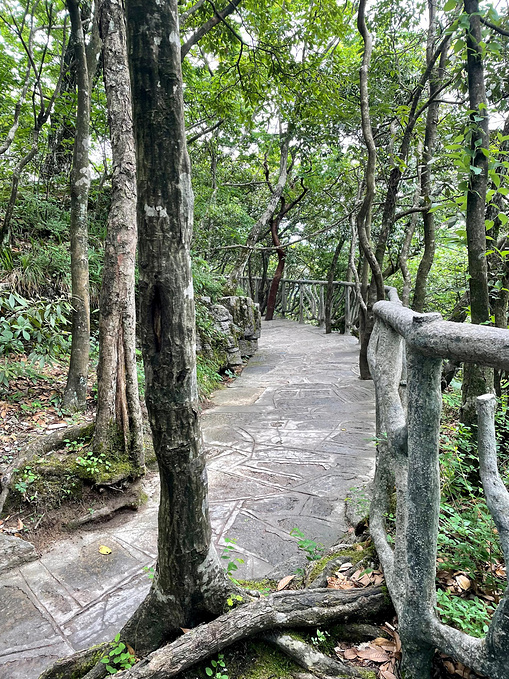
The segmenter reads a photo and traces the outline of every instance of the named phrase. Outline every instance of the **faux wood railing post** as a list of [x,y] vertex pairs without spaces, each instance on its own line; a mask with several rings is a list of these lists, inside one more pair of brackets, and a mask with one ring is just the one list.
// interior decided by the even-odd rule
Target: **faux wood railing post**
[[407,498],[408,518],[406,537],[406,590],[400,620],[400,632],[404,649],[402,670],[406,679],[419,679],[429,675],[434,649],[429,637],[429,623],[434,614],[434,607],[436,600],[436,561],[440,492],[439,443],[441,400],[441,370],[442,362],[441,358],[427,357],[416,351],[407,347],[408,391],[408,494]]
[[351,329],[352,325],[351,316],[350,293],[350,286],[344,286],[345,304],[345,335],[351,335]]
[[324,286],[320,284],[319,287],[319,304],[318,319],[319,327],[323,327],[325,320],[325,315],[324,292]]
[[282,318],[285,318],[286,312],[286,305],[287,299],[286,294],[286,284],[285,280],[282,280],[281,285],[281,312]]
[[304,307],[303,305],[304,297],[303,287],[302,282],[299,287],[299,323],[302,324],[304,323]]

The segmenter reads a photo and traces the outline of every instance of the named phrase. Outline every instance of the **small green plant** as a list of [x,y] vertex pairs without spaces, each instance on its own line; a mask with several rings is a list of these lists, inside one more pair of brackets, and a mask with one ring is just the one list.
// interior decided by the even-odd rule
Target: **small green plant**
[[329,636],[330,636],[329,632],[326,631],[324,632],[318,628],[316,631],[316,635],[311,637],[311,643],[316,647],[318,647],[322,645],[327,642]]
[[235,595],[233,596],[228,598],[227,601],[227,605],[231,608],[232,608],[237,604],[239,604],[243,602],[243,597],[239,595]]
[[147,575],[150,580],[153,580],[155,575],[155,572],[154,567],[143,566],[143,570]]
[[76,452],[84,447],[84,440],[82,439],[71,440],[69,439],[64,439],[64,442],[66,445],[67,452]]
[[81,457],[76,457],[76,463],[85,470],[88,475],[93,476],[101,472],[110,469],[111,465],[107,458],[105,453],[96,454],[91,450]]
[[316,561],[322,558],[325,547],[322,543],[318,543],[312,539],[306,538],[303,532],[298,527],[294,527],[289,534],[298,538],[299,538],[298,547],[306,553],[306,559],[309,561]]
[[224,540],[226,544],[225,545],[221,554],[220,558],[227,561],[226,572],[229,578],[236,584],[239,584],[232,576],[233,573],[238,570],[237,564],[243,564],[244,562],[243,558],[237,557],[233,558],[233,552],[235,551],[236,543],[236,539],[232,538],[225,537]]
[[211,660],[212,667],[206,667],[205,672],[208,677],[212,677],[214,679],[229,679],[228,677],[227,670],[223,654],[218,654],[217,660]]
[[25,501],[34,501],[37,496],[37,491],[32,492],[31,487],[39,478],[36,472],[29,467],[25,467],[20,478],[16,482],[14,485],[15,489],[22,495]]
[[465,599],[458,596],[452,596],[449,591],[437,590],[437,610],[443,623],[449,624],[470,635],[479,638],[484,637],[488,630],[488,626],[494,609],[485,602],[477,597],[470,599]]
[[127,670],[137,662],[133,651],[120,641],[120,634],[117,634],[113,643],[113,647],[105,657],[101,658],[101,662],[105,664],[107,672],[112,675],[122,670]]

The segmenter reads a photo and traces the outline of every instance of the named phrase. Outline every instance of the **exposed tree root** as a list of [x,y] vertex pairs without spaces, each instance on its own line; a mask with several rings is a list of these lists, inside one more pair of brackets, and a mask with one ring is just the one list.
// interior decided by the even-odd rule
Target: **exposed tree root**
[[53,665],[41,674],[39,679],[69,679],[69,677],[77,677],[84,676],[90,668],[94,667],[98,661],[106,652],[109,647],[109,643],[104,643],[78,652],[68,657],[59,660]]
[[[129,490],[130,491],[127,497],[122,496],[115,498],[112,503],[104,507],[70,521],[66,525],[67,528],[74,529],[79,528],[89,523],[101,522],[111,518],[119,511],[125,509],[137,510],[139,506],[139,496],[141,489],[141,482],[138,480],[132,484]],[[132,494],[137,493],[134,498]]]
[[87,422],[87,423],[73,426],[57,430],[45,435],[36,437],[28,443],[25,450],[20,456],[13,460],[4,472],[0,479],[0,515],[2,511],[8,496],[14,472],[35,457],[45,455],[54,450],[64,447],[67,442],[72,442],[84,438],[91,438],[95,426],[94,422]]
[[367,679],[371,677],[374,679],[375,674],[346,664],[338,659],[336,660],[327,656],[312,646],[287,634],[274,631],[263,634],[262,638],[273,644],[303,668],[311,672],[316,676],[321,677],[335,677],[348,679],[352,677],[360,677]]
[[[360,590],[346,590],[324,589],[289,591],[281,591],[238,607],[208,623],[195,628],[171,643],[153,652],[130,669],[121,675],[127,679],[163,679],[176,676],[181,672],[213,655],[230,645],[252,635],[279,628],[310,627],[337,622],[364,621],[374,621],[393,611],[392,605],[386,591],[379,587]],[[86,675],[86,679],[100,679],[105,676],[103,663],[101,667],[96,666]],[[63,674],[53,673],[51,667],[40,679],[60,679]],[[66,661],[72,663],[73,656]],[[347,676],[359,676],[351,673]]]

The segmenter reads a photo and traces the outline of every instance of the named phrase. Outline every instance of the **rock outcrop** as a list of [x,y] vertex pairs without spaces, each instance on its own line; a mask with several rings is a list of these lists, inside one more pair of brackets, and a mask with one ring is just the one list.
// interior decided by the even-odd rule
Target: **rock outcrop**
[[242,364],[242,357],[252,356],[257,350],[261,327],[261,316],[258,306],[248,297],[228,296],[220,299],[218,303],[212,303],[209,297],[201,297],[197,299],[197,313],[201,318],[197,324],[197,353],[206,355],[214,360],[220,370],[232,369]]

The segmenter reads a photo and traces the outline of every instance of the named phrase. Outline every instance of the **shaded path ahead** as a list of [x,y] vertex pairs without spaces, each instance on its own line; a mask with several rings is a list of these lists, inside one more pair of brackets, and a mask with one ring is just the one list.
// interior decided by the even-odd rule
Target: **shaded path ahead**
[[209,455],[209,477],[212,520],[216,538],[235,538],[245,564],[238,570],[238,577],[247,579],[263,577],[278,563],[289,561],[283,575],[290,573],[305,559],[290,531],[296,527],[309,538],[330,547],[346,529],[344,500],[352,486],[361,485],[371,479],[374,462],[374,394],[372,382],[361,382],[358,377],[358,341],[352,337],[325,335],[322,329],[285,320],[263,322],[259,351],[250,361],[242,376],[228,388],[217,393],[213,399],[216,407],[205,412],[202,420],[205,440]]
[[[276,567],[284,576],[306,561],[289,531],[296,526],[308,537],[330,546],[345,529],[344,500],[351,487],[370,480],[374,464],[374,446],[370,442],[374,429],[373,385],[357,380],[358,345],[355,338],[324,334],[322,329],[281,320],[263,324],[260,348],[240,377],[231,387],[215,393],[214,407],[204,412],[202,423],[209,459],[210,506],[215,539],[220,549],[225,537],[237,538],[238,550],[245,560],[237,577],[261,577]],[[0,679],[35,679],[48,664],[63,656],[113,636],[144,597],[150,585],[145,568],[153,565],[156,553],[157,481],[147,484],[148,503],[136,515],[125,514],[55,545],[38,560],[0,574]],[[107,545],[113,552],[105,557],[97,551],[100,545]]]

